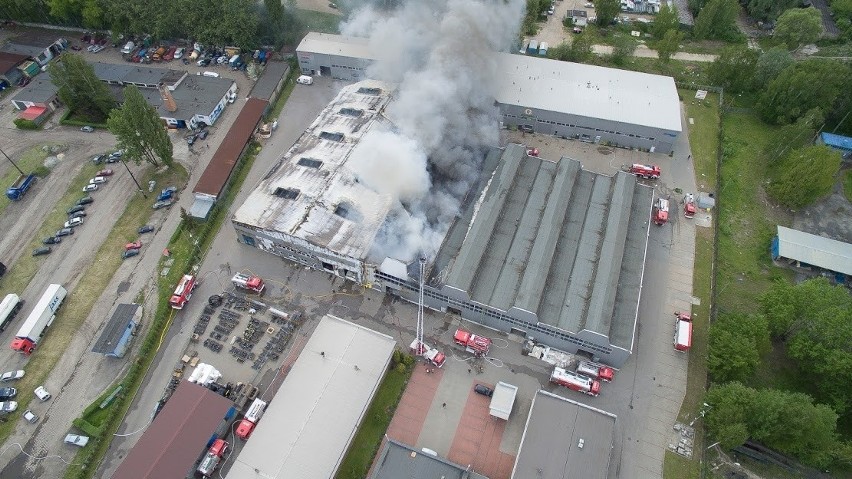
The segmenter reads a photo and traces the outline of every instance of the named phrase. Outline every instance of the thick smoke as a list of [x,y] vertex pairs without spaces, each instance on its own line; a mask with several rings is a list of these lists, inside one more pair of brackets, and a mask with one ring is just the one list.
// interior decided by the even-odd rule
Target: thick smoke
[[350,163],[362,181],[378,191],[390,194],[399,202],[375,240],[373,255],[379,258],[388,256],[409,262],[421,253],[433,257],[453,219],[458,213],[461,200],[479,174],[484,148],[498,144],[498,113],[494,105],[494,79],[497,72],[492,52],[509,50],[516,38],[525,3],[521,0],[413,0],[390,12],[367,5],[341,27],[344,34],[370,38],[371,52],[377,60],[367,72],[369,77],[398,85],[387,114],[398,129],[391,132],[373,131],[365,136]]

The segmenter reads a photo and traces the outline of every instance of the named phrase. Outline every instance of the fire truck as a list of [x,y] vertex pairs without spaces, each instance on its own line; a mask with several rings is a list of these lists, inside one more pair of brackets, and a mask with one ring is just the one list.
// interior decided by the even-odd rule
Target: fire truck
[[591,362],[592,361],[582,361],[578,364],[577,371],[578,374],[589,376],[589,377],[609,382],[614,378],[614,369],[608,366]]
[[488,338],[474,334],[462,329],[457,329],[454,335],[454,342],[459,345],[465,348],[466,351],[475,355],[476,356],[484,356],[488,354],[492,341]]
[[658,179],[661,174],[661,168],[657,165],[653,165],[633,164],[626,168],[627,172],[641,178],[650,179]]
[[265,285],[263,279],[257,276],[253,276],[240,273],[236,273],[232,278],[232,282],[236,287],[259,294],[263,292]]
[[417,356],[421,356],[431,363],[433,365],[439,368],[443,366],[446,360],[445,354],[435,348],[432,348],[423,342],[418,345],[417,338],[411,343],[410,348],[411,354]]
[[658,198],[653,207],[653,211],[652,215],[653,221],[656,225],[660,226],[666,223],[668,219],[669,209],[669,204],[668,200],[662,198]]
[[585,376],[567,371],[561,368],[555,367],[549,382],[592,396],[598,396],[600,392],[600,382]]
[[685,196],[684,201],[684,216],[687,218],[694,218],[696,211],[696,206],[694,198],[694,195],[690,193]]
[[676,318],[675,325],[675,331],[673,339],[674,349],[678,351],[686,352],[691,348],[692,330],[693,327],[690,314],[683,312],[675,312],[674,314]]
[[182,309],[191,297],[193,291],[197,284],[196,279],[193,275],[184,275],[181,279],[169,301],[170,304],[173,309]]
[[257,397],[249,407],[244,417],[240,422],[234,433],[243,440],[247,440],[253,431],[259,420],[262,416],[268,403],[258,398]]
[[196,470],[205,477],[209,477],[213,475],[213,473],[223,457],[229,446],[227,442],[222,439],[216,439],[207,452]]

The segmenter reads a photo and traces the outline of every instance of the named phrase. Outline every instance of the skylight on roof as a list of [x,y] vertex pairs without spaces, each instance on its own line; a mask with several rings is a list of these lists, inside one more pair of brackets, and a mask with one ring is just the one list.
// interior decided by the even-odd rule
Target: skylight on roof
[[324,131],[320,133],[319,138],[338,142],[342,142],[345,136],[341,133],[339,133],[329,132]]
[[363,94],[377,96],[381,94],[382,90],[381,88],[376,88],[362,87],[358,89],[358,93]]
[[322,165],[323,161],[305,157],[303,157],[298,160],[297,164],[301,166],[318,169]]
[[276,196],[281,198],[295,200],[299,195],[300,191],[297,189],[288,188],[284,188],[278,187],[273,194]]

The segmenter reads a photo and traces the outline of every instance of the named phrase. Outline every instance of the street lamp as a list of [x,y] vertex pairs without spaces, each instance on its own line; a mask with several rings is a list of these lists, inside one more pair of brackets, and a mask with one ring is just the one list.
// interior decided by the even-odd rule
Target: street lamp
[[138,189],[143,195],[143,197],[147,199],[148,198],[141,186],[135,177],[127,164],[127,162],[122,158],[120,161],[123,163]]
[[0,153],[2,153],[5,158],[18,170],[21,175],[26,175],[11,158],[1,149],[0,148]]

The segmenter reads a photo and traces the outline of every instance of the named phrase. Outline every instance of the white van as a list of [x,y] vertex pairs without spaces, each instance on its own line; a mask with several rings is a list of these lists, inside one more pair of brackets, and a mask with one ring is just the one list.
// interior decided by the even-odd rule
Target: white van
[[204,73],[203,71],[203,76],[217,78],[220,76],[218,72],[205,71]]
[[309,85],[313,84],[313,78],[310,76],[306,75],[302,75],[297,78],[296,82],[300,84]]
[[129,54],[135,47],[135,46],[134,42],[130,41],[128,41],[123,48],[122,47],[121,53],[125,54]]

